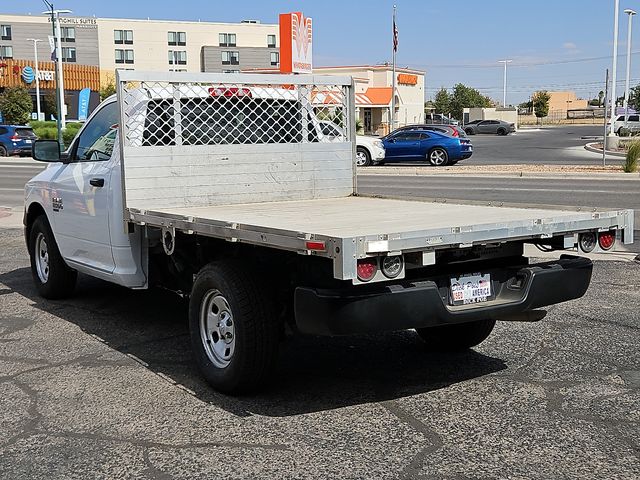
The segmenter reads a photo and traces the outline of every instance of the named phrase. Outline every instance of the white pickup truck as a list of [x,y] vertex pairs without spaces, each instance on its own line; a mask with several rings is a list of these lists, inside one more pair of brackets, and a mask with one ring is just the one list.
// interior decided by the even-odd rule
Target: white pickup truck
[[[523,253],[524,244],[534,244],[545,250],[607,251],[620,242],[633,243],[633,211],[625,210],[530,209],[401,200],[358,195],[356,171],[354,89],[351,77],[118,72],[117,95],[101,103],[64,153],[56,141],[38,140],[33,147],[33,158],[52,164],[27,183],[24,223],[34,281],[43,298],[60,298],[73,294],[77,271],[137,290],[158,286],[190,295],[189,321],[194,358],[207,381],[216,389],[232,393],[254,389],[266,382],[276,363],[278,348],[286,330],[323,336],[414,329],[430,348],[439,350],[471,348],[486,339],[497,321],[534,321],[544,317],[543,307],[583,296],[591,280],[592,262],[585,257],[566,255],[545,263],[531,264]],[[318,127],[319,118],[329,117],[343,128],[343,138],[325,138]]]

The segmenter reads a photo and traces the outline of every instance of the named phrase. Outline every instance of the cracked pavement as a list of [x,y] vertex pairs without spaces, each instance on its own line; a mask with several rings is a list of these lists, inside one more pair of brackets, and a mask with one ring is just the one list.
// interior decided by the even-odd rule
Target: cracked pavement
[[212,392],[201,380],[190,358],[185,301],[163,291],[131,291],[81,275],[75,297],[64,301],[46,301],[35,295],[21,230],[0,230],[0,479],[28,479],[373,478],[437,479],[638,479],[640,472],[640,264],[597,261],[591,288],[583,299],[551,308],[546,319],[536,324],[499,323],[489,339],[473,350],[457,355],[429,354],[413,332],[341,338],[293,337],[284,342],[276,379],[269,391],[236,399]]

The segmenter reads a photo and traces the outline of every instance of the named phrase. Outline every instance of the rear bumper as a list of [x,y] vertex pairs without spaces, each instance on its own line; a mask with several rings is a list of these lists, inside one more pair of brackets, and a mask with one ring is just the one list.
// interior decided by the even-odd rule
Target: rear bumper
[[494,299],[480,304],[457,306],[449,305],[449,275],[390,285],[384,284],[376,290],[360,294],[357,288],[347,291],[323,290],[300,287],[295,291],[295,315],[297,327],[302,333],[321,335],[342,335],[371,332],[399,330],[468,322],[486,319],[498,319],[542,307],[578,298],[584,295],[589,285],[592,272],[592,262],[587,258],[563,255],[561,259],[552,262],[482,271],[491,274]]

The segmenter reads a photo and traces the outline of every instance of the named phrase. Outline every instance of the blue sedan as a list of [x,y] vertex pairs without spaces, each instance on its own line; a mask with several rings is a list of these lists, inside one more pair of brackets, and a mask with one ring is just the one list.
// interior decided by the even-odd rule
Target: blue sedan
[[384,161],[427,160],[434,166],[444,166],[471,157],[473,150],[471,142],[468,138],[453,137],[436,131],[435,130],[404,130],[393,132],[382,139],[386,151]]

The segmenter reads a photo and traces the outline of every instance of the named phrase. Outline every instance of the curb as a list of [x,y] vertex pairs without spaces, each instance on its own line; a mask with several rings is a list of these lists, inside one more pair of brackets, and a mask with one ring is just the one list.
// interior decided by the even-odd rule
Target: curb
[[[596,153],[602,154],[602,150],[599,149],[594,147],[595,143],[588,143],[584,146],[585,150]],[[621,158],[625,158],[626,154],[617,152],[609,151],[606,152],[607,155]]]
[[436,170],[428,171],[434,167],[367,167],[364,169],[358,169],[357,176],[419,176],[426,177],[430,176],[439,177],[476,177],[480,176],[490,178],[517,178],[522,177],[556,179],[561,178],[572,179],[625,180],[640,180],[640,173],[627,174],[625,173],[592,173],[544,172],[508,171],[479,171],[475,172],[465,171],[456,172],[453,170]]

